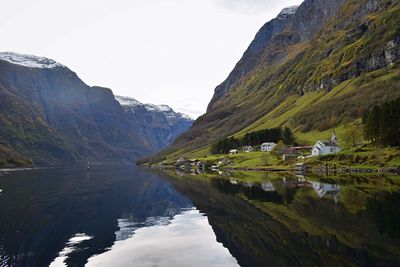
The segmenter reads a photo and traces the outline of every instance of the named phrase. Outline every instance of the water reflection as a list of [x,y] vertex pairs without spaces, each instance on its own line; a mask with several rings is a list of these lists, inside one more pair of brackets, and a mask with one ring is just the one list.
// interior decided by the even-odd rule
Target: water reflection
[[167,208],[163,213],[158,216],[152,216],[148,217],[143,221],[136,217],[132,213],[128,214],[123,214],[121,218],[118,219],[118,229],[115,233],[116,241],[124,240],[130,238],[134,234],[135,230],[145,227],[168,225],[171,219],[176,215],[181,213],[183,209],[175,209]]
[[138,168],[118,168],[84,170],[72,168],[10,173],[0,177],[0,188],[4,190],[0,197],[0,266],[14,265],[19,266],[77,266],[92,265],[115,266],[244,266],[400,266],[400,178],[377,175],[329,177],[306,177],[283,173],[247,173],[241,172],[216,174],[154,173]]
[[223,247],[221,243],[215,242],[215,235],[208,222],[207,218],[196,210],[192,209],[175,216],[168,224],[159,224],[148,227],[138,229],[131,239],[116,242],[109,251],[93,257],[89,259],[87,266],[166,266],[191,266],[195,267],[210,266],[238,266],[236,260],[232,257],[227,249]]
[[[10,173],[0,178],[0,188],[4,189],[0,204],[0,266],[48,266],[51,262],[52,266],[83,266],[92,255],[100,255],[111,249],[115,243],[134,238],[138,230],[145,228],[163,227],[169,225],[177,215],[193,209],[193,204],[189,198],[181,195],[167,182],[161,179],[158,175],[135,168],[91,168],[90,176],[86,170],[73,168],[19,172]],[[214,235],[211,228],[202,228],[204,235],[213,236],[208,242],[216,243]],[[214,254],[222,253],[223,257],[229,257],[234,260],[227,251],[220,250]],[[180,255],[169,255],[172,260]]]
[[323,183],[318,181],[307,179],[303,177],[284,177],[271,181],[271,180],[256,182],[236,179],[232,177],[228,179],[221,179],[215,178],[211,180],[211,184],[216,188],[225,193],[234,194],[243,193],[247,198],[279,203],[290,203],[293,199],[294,195],[297,190],[304,188],[312,189],[320,198],[332,198],[337,204],[340,196],[341,186],[337,184]]
[[63,266],[64,266],[66,261],[67,261],[69,255],[73,252],[78,250],[78,245],[84,242],[85,241],[94,238],[83,233],[78,233],[68,240],[68,241],[65,248],[60,252],[59,251],[58,256],[50,265],[50,267]]
[[381,234],[393,238],[400,239],[400,215],[399,211],[400,203],[400,192],[394,192],[392,193],[387,193],[378,195],[373,198],[368,198],[366,202],[366,211],[368,215],[374,223],[377,228]]
[[223,243],[242,266],[393,266],[400,266],[400,243],[398,221],[400,212],[399,193],[391,193],[391,191],[400,192],[400,179],[396,177],[388,177],[377,175],[357,177],[353,176],[333,177],[305,177],[282,173],[244,173],[238,172],[221,175],[183,175],[171,178],[175,174],[169,173],[166,177],[180,193],[190,196],[193,202],[201,211],[206,213],[219,241]]

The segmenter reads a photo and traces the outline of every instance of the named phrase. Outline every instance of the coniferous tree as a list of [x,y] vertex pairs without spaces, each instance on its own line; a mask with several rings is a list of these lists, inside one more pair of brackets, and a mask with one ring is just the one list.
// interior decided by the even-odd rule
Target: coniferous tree
[[233,149],[237,149],[243,146],[258,146],[265,142],[273,142],[277,143],[282,140],[284,140],[286,144],[293,144],[295,141],[294,136],[291,130],[287,127],[283,130],[279,127],[276,128],[268,129],[246,133],[242,138],[229,137],[221,140],[211,146],[211,154],[224,154],[229,153],[229,151]]
[[379,121],[381,117],[381,109],[376,104],[370,111],[368,117],[367,122],[365,126],[365,138],[375,143],[379,140],[380,125]]
[[375,105],[369,112],[368,117],[364,125],[364,135],[365,139],[370,141],[378,145],[395,146],[400,146],[400,98],[393,101],[383,103],[379,106]]
[[286,127],[285,126],[283,133],[283,140],[284,144],[289,145],[290,145],[294,144],[295,140],[294,136],[290,128]]
[[387,102],[386,102],[380,106],[379,119],[379,128],[377,129],[378,135],[378,139],[377,141],[381,144],[387,144],[391,143],[390,141],[391,129],[392,117],[393,117],[391,113],[391,104]]

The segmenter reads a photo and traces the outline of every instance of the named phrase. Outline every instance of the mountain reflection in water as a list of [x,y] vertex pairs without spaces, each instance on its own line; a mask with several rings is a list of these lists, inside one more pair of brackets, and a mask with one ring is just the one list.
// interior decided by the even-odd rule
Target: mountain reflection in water
[[[107,260],[108,255],[111,260],[116,253],[122,265],[124,261],[135,260],[137,266],[145,266],[159,255],[165,255],[164,262],[181,261],[182,257],[176,249],[181,245],[187,246],[185,253],[192,255],[192,263],[201,262],[224,262],[226,266],[236,266],[236,261],[222,245],[218,243],[206,216],[196,211],[190,199],[178,193],[172,186],[157,175],[140,168],[130,167],[98,168],[92,167],[89,174],[84,168],[70,168],[13,172],[0,177],[0,186],[4,191],[0,198],[0,266],[63,266],[82,266],[87,264],[88,259],[96,255],[91,262],[99,263],[104,262],[104,266],[116,266]],[[202,224],[195,224],[190,227],[202,241],[201,245],[193,242],[184,230],[175,232],[177,237],[169,236],[174,243],[166,243],[171,254],[166,258],[161,240],[152,233],[157,229],[158,233],[176,222],[178,218],[182,218],[175,228],[181,228],[193,222]],[[120,256],[121,246],[132,247],[131,239],[143,253],[146,244],[152,243],[152,249],[136,258],[132,258],[132,251]],[[202,252],[209,251],[213,248],[208,258],[203,258]],[[189,213],[196,213],[191,217],[176,217]],[[187,266],[187,262],[182,261],[179,266]],[[140,231],[142,238],[136,236]],[[143,232],[139,229],[150,229]]]
[[195,206],[207,215],[219,242],[225,245],[241,266],[400,266],[400,240],[399,236],[400,206],[400,176],[389,177],[382,175],[353,175],[338,177],[305,177],[282,173],[253,173],[239,172],[214,174],[185,175],[168,172],[166,177],[179,192],[190,197]]
[[242,172],[198,175],[170,172],[155,172],[135,167],[92,167],[89,173],[83,168],[45,169],[9,173],[0,177],[0,187],[3,191],[0,197],[0,266],[82,266],[86,265],[119,266],[299,266],[400,266],[400,178],[381,175],[353,175],[337,177],[306,177],[283,173],[250,173]]

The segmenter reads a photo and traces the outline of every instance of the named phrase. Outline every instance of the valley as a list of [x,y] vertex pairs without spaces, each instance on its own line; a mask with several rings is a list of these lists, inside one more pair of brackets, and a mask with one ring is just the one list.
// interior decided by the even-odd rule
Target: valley
[[239,267],[292,266],[400,266],[400,0],[311,0],[219,1],[156,0],[150,1],[42,0],[38,1],[5,1],[0,26],[2,41],[0,50],[0,266],[98,266],[181,267],[226,266]]

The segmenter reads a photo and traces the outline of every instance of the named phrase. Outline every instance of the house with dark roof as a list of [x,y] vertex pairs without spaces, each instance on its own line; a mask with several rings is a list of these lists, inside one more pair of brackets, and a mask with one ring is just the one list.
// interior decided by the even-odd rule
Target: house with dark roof
[[341,151],[341,147],[339,145],[337,141],[337,137],[334,131],[332,134],[331,140],[329,141],[317,141],[315,145],[312,148],[312,156],[316,156],[323,155],[333,154],[337,153]]

